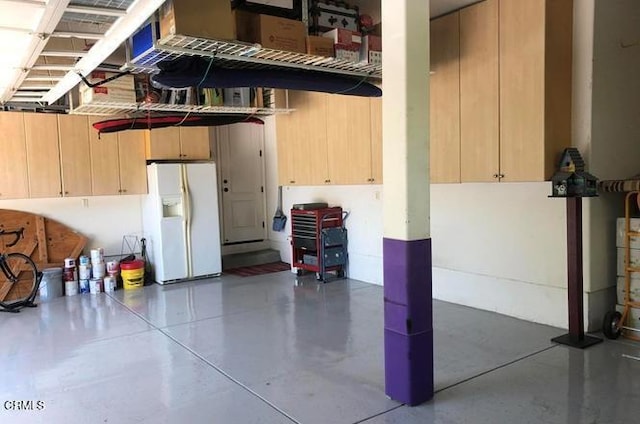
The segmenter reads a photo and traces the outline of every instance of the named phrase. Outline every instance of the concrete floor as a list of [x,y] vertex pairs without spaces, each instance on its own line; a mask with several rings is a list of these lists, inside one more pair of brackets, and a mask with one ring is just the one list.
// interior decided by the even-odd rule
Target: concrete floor
[[[18,314],[0,314],[2,372],[0,380],[0,422],[25,423],[360,423],[610,423],[637,422],[640,415],[640,345],[623,340],[609,341],[583,351],[552,344],[549,339],[565,331],[438,301],[434,302],[436,399],[419,407],[409,408],[388,399],[384,396],[382,288],[355,281],[338,281],[319,286],[312,277],[299,280],[289,272],[246,278],[227,276],[212,280],[104,294],[60,298]],[[44,408],[15,409],[9,401],[44,401]]]

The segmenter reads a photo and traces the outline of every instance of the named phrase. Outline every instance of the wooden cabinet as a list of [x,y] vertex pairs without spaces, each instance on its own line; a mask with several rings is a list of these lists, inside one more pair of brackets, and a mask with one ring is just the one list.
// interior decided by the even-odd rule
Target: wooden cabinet
[[365,184],[382,183],[382,142],[381,99],[372,99],[361,97],[290,91],[288,97],[290,106],[296,109],[292,114],[276,116],[276,130],[278,154],[278,173],[280,185]]
[[431,182],[545,181],[553,174],[558,156],[571,142],[572,0],[486,0],[431,22],[431,62],[432,66],[430,104],[431,132]]
[[497,181],[500,173],[499,164],[499,77],[498,0],[487,0],[460,10],[460,169],[462,182],[490,182]]
[[460,69],[459,46],[459,13],[456,12],[431,21],[430,51],[431,57],[430,96],[430,178],[432,183],[451,183],[460,182]]
[[501,0],[499,18],[500,104],[500,171],[503,181],[542,181],[551,177],[554,171],[558,155],[571,144],[571,121],[572,17],[573,9],[572,0],[521,0],[517,1]]
[[142,194],[147,193],[147,181],[145,151],[145,142],[144,135],[139,131],[122,131],[117,133],[117,142],[119,170],[119,194]]
[[382,139],[383,135],[382,130],[382,98],[370,98],[371,132],[371,183],[379,184],[383,183],[383,162],[382,160],[383,154],[382,147],[383,149]]
[[370,183],[372,178],[371,143],[371,114],[369,98],[364,97],[337,95],[326,95],[327,107],[327,137],[329,178],[331,183],[346,185]]
[[35,113],[24,113],[25,134],[29,180],[29,193],[31,198],[56,197],[62,196],[62,192],[58,138],[57,118],[55,114]]
[[0,127],[2,130],[2,154],[0,154],[0,199],[6,199],[27,198],[29,195],[27,156],[25,137],[25,129],[23,113],[15,112],[0,112]]
[[89,131],[93,131],[89,124],[87,116],[58,114],[58,134],[60,150],[60,155],[63,196],[67,197],[80,196],[88,196],[92,194],[91,180],[91,165],[90,138]]
[[91,171],[92,190],[94,195],[142,194],[147,192],[145,146],[144,132],[139,131],[122,131],[117,133],[107,134],[102,134],[99,140],[97,133],[91,132],[90,148],[91,156]]
[[145,131],[146,158],[152,160],[194,160],[198,159],[207,160],[211,158],[209,136],[209,127],[170,127]]
[[179,129],[180,137],[180,152],[182,159],[191,160],[207,160],[211,158],[211,152],[209,132],[209,127],[182,127]]

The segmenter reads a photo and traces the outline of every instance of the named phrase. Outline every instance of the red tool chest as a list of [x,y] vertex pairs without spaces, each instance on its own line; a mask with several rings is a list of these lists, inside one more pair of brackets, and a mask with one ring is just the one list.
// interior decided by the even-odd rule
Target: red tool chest
[[346,230],[343,226],[343,212],[341,207],[330,207],[318,209],[306,210],[291,209],[292,231],[293,266],[297,269],[299,275],[306,271],[315,272],[318,279],[324,281],[326,272],[335,271],[338,277],[343,277],[346,263]]

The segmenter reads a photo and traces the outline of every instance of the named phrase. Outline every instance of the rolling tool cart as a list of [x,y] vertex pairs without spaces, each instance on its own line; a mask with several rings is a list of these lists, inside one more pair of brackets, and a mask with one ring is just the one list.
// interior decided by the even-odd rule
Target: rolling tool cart
[[344,278],[348,259],[347,250],[347,230],[343,227],[344,219],[342,207],[328,207],[321,205],[315,208],[304,205],[295,205],[291,211],[292,231],[293,267],[297,268],[297,274],[301,275],[306,271],[315,272],[317,280],[326,281],[329,273],[334,272],[337,278]]

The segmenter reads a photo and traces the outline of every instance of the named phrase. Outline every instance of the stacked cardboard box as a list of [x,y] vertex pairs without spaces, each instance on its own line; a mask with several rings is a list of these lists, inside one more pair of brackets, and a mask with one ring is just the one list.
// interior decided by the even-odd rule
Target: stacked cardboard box
[[[625,218],[617,218],[617,225],[616,234],[617,256],[617,310],[622,311],[625,300],[626,292],[625,269],[625,243],[626,229]],[[630,237],[630,254],[629,267],[640,268],[640,237]],[[630,292],[629,294],[631,301],[640,301],[640,272],[632,272],[630,275]],[[640,315],[640,310],[636,309],[632,309],[632,316],[628,323],[635,328],[640,328],[640,321],[637,320]],[[630,218],[630,232],[640,232],[640,218]]]
[[323,34],[323,36],[333,40],[335,53],[335,57],[338,59],[355,62],[360,62],[360,51],[362,42],[362,38],[360,33],[340,28],[336,28]]
[[306,53],[306,31],[304,25],[301,21],[294,20],[268,15],[250,13],[242,10],[235,10],[234,13],[238,40],[253,43],[257,43],[266,48],[301,53]]
[[[91,87],[83,83],[79,85],[80,104],[87,104],[98,101],[102,101],[122,103],[136,103],[136,94],[133,75],[123,75],[114,80],[95,87]],[[94,84],[109,78],[118,74],[109,72],[94,71],[86,77],[90,83]]]

